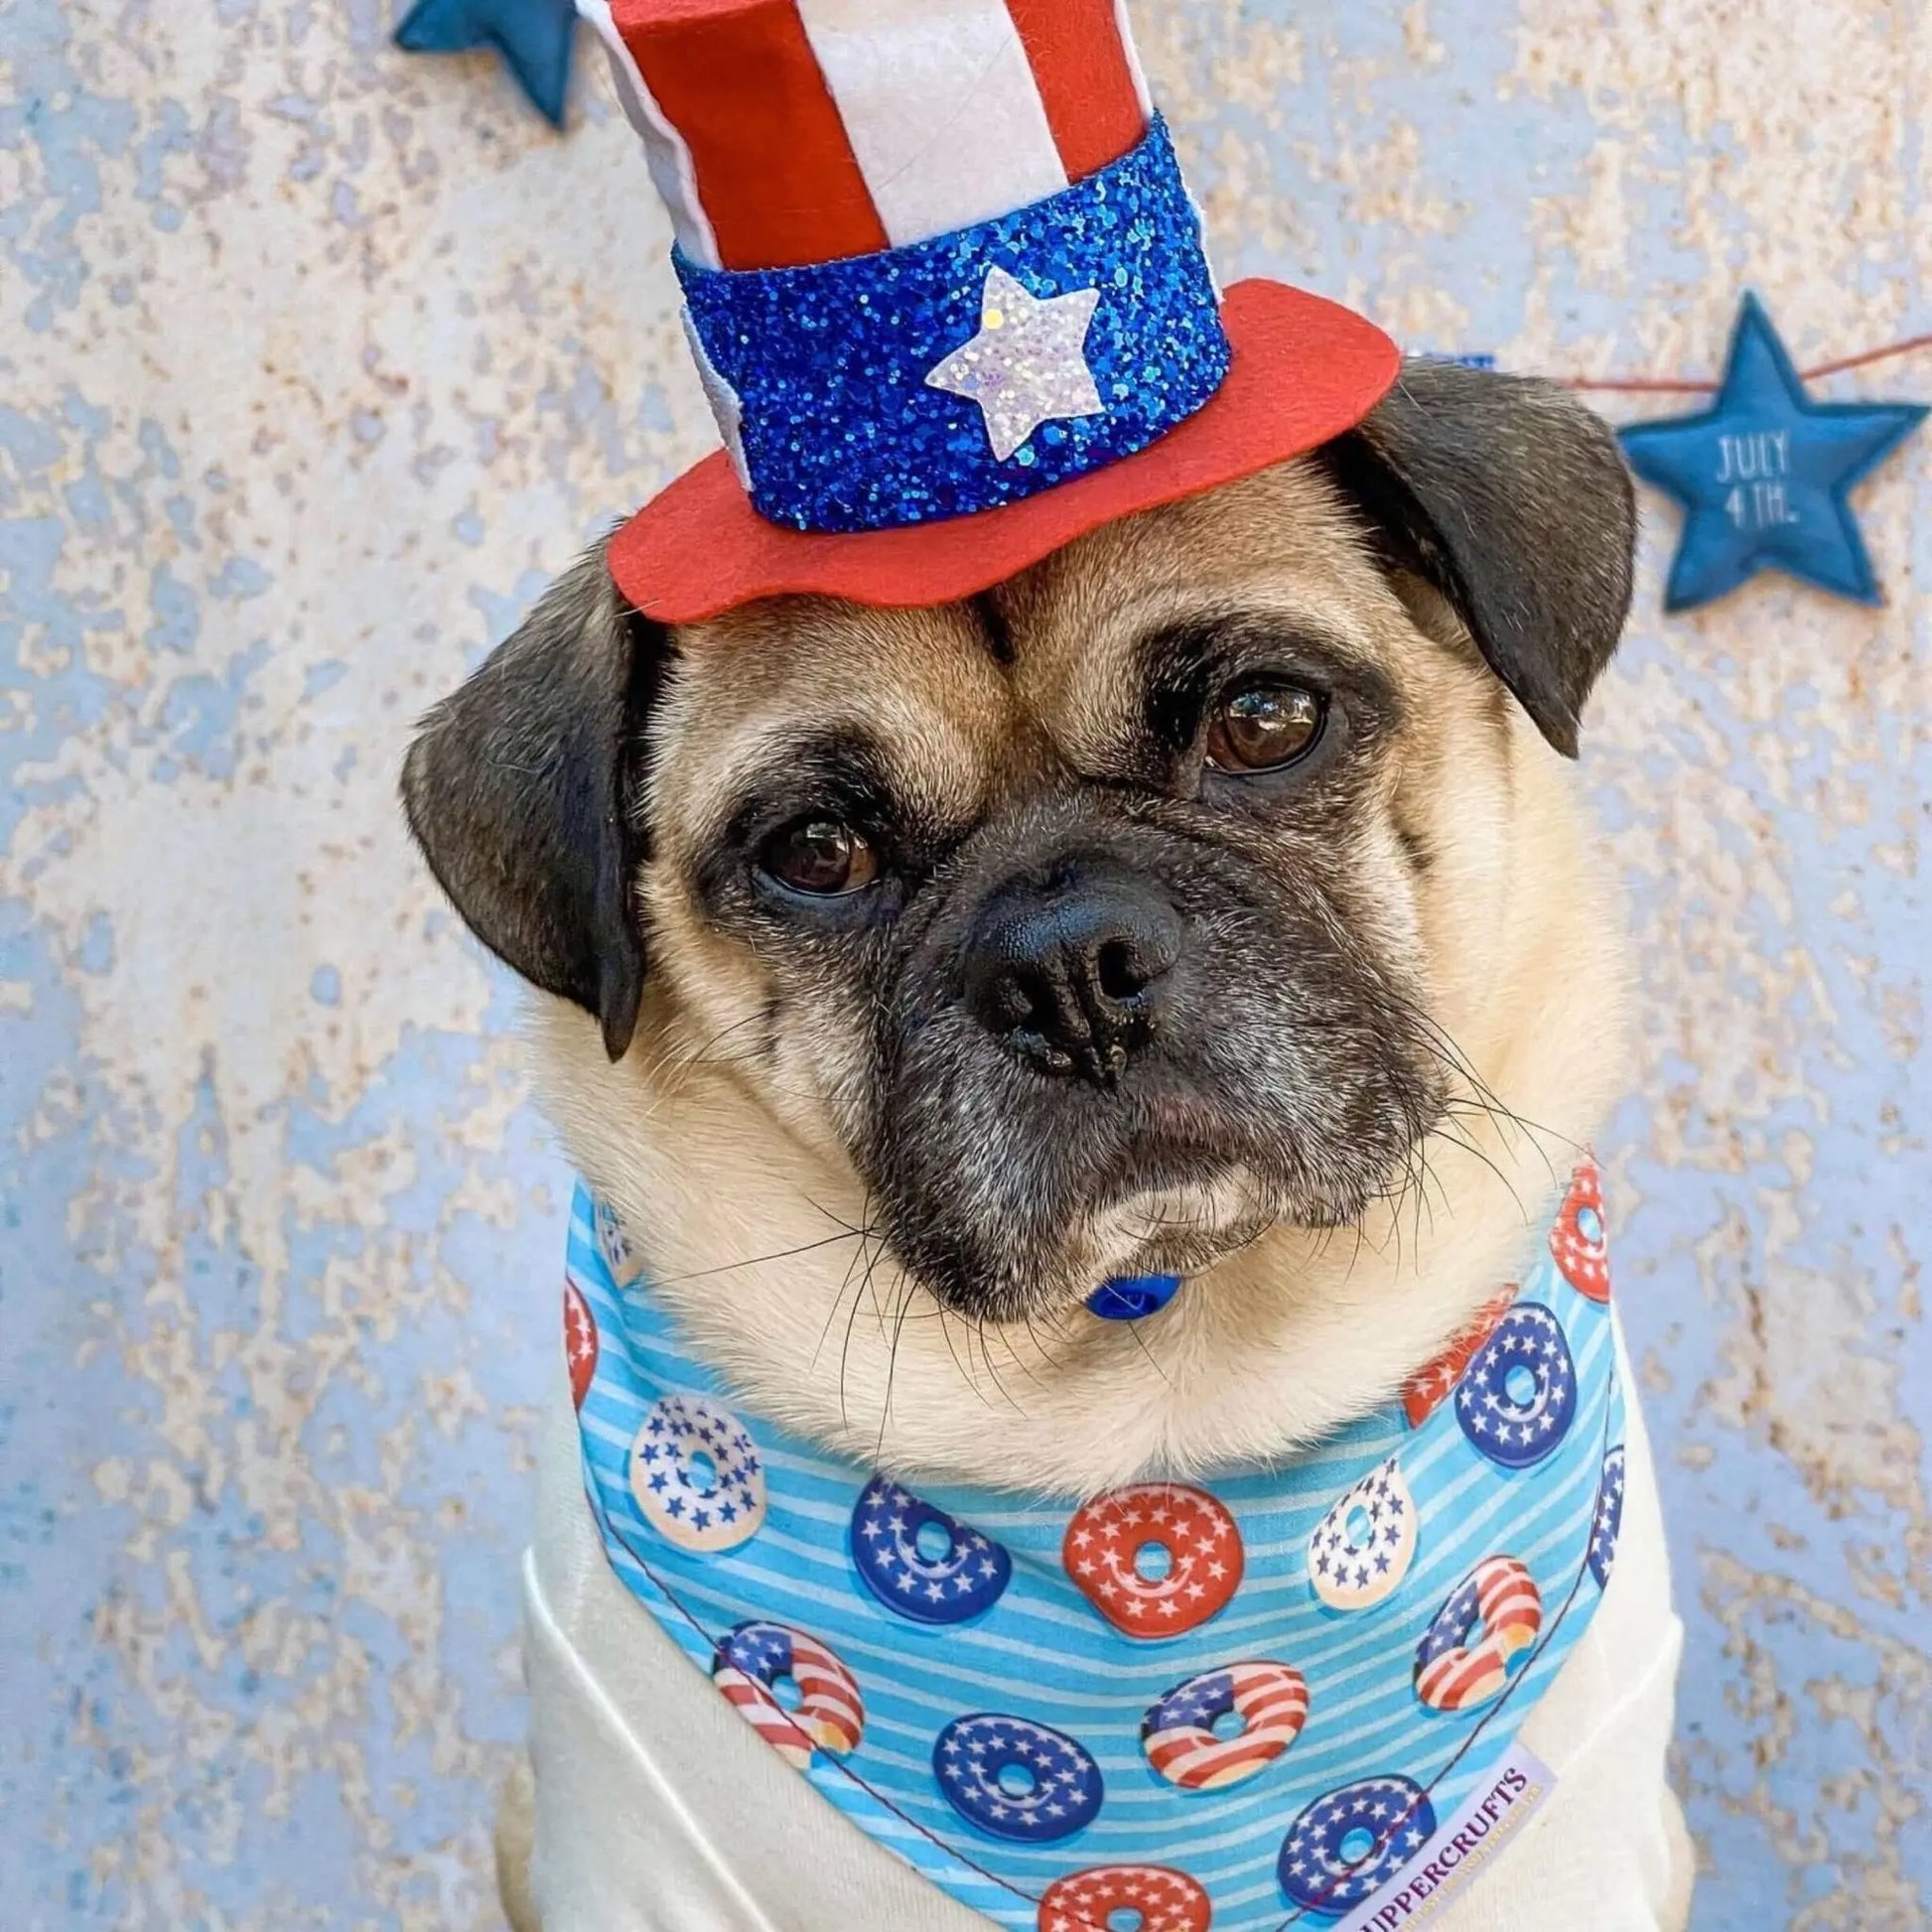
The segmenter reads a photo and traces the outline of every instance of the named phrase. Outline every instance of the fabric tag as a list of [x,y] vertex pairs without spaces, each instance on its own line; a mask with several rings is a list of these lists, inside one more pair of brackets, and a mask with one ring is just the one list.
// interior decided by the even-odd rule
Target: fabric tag
[[1331,1928],[1331,1932],[1388,1932],[1432,1923],[1509,1846],[1552,1793],[1557,1781],[1555,1773],[1518,1739],[1509,1747],[1420,1851],[1376,1893]]

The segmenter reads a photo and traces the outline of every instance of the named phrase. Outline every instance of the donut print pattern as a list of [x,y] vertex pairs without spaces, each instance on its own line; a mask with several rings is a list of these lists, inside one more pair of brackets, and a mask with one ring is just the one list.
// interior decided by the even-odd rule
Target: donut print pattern
[[[1142,1723],[1142,1745],[1151,1765],[1163,1778],[1184,1790],[1210,1789],[1244,1782],[1278,1758],[1296,1741],[1307,1720],[1310,1694],[1302,1672],[1276,1662],[1241,1662],[1191,1677],[1152,1705]],[[1214,1726],[1231,1712],[1241,1720],[1241,1729],[1230,1737],[1217,1734]]]
[[917,1623],[954,1624],[978,1616],[999,1600],[1012,1577],[1011,1555],[1000,1545],[887,1478],[875,1477],[860,1495],[850,1522],[850,1544],[856,1570],[868,1588],[889,1609]]
[[1607,1304],[1610,1298],[1609,1260],[1599,1174],[1593,1163],[1587,1160],[1577,1167],[1567,1194],[1548,1238],[1552,1257],[1566,1281],[1581,1294],[1596,1304]]
[[1413,1561],[1418,1541],[1418,1513],[1396,1456],[1389,1457],[1336,1500],[1310,1536],[1308,1551],[1310,1581],[1317,1598],[1333,1609],[1348,1611],[1367,1609],[1383,1601],[1401,1586]]
[[1417,1647],[1415,1673],[1416,1696],[1429,1710],[1457,1713],[1493,1701],[1506,1687],[1511,1661],[1533,1644],[1542,1623],[1542,1594],[1526,1567],[1511,1557],[1497,1556],[1483,1560],[1447,1599]]
[[1436,1815],[1426,1792],[1407,1776],[1393,1774],[1365,1778],[1333,1789],[1300,1812],[1285,1839],[1278,1859],[1278,1880],[1290,1903],[1305,1912],[1326,1918],[1339,1917],[1371,1895],[1436,1833]]
[[1012,1716],[982,1713],[955,1720],[939,1732],[931,1760],[941,1793],[966,1822],[993,1837],[1029,1844],[1056,1843],[1087,1826],[1098,1815],[1105,1793],[1099,1764],[1080,1742],[1054,1728]]
[[[1083,1504],[883,1475],[750,1413],[691,1354],[645,1266],[628,1292],[613,1285],[634,1258],[586,1192],[573,1212],[562,1312],[588,1494],[615,1575],[659,1629],[826,1802],[981,1919],[1034,1932],[1266,1932],[1379,1922],[1397,1903],[1434,1826],[1492,1788],[1482,1781],[1596,1610],[1614,1565],[1625,1481],[1625,1409],[1610,1313],[1564,1279],[1565,1229],[1523,1230],[1523,1281],[1455,1313],[1448,1345],[1382,1405],[1290,1459],[1126,1483]],[[1588,1246],[1589,1175],[1565,1191],[1572,1235]]]
[[750,1540],[763,1523],[766,1506],[765,1476],[753,1440],[729,1411],[702,1396],[670,1395],[652,1404],[632,1443],[629,1461],[629,1486],[638,1508],[652,1529],[681,1550],[710,1555],[725,1553]]
[[1403,1402],[1405,1419],[1411,1429],[1419,1429],[1453,1390],[1473,1355],[1492,1332],[1514,1300],[1518,1289],[1512,1284],[1485,1303],[1445,1352],[1418,1372],[1405,1387]]
[[[859,1686],[850,1671],[830,1648],[806,1633],[773,1621],[754,1620],[739,1624],[716,1649],[712,1673],[714,1684],[759,1735],[797,1769],[805,1768],[815,1747],[839,1756],[857,1749],[864,1731],[864,1708]],[[776,1688],[787,1680],[798,1690],[796,1708],[787,1711]]]
[[643,1271],[641,1261],[632,1248],[613,1209],[600,1198],[594,1209],[595,1228],[598,1245],[615,1284],[621,1290],[633,1286]]
[[1218,1499],[1198,1487],[1157,1482],[1127,1486],[1092,1499],[1072,1515],[1063,1537],[1061,1555],[1066,1575],[1105,1620],[1132,1639],[1155,1641],[1190,1632],[1217,1614],[1236,1592],[1244,1573],[1243,1543],[1234,1517]]
[[1195,1878],[1173,1867],[1152,1864],[1118,1864],[1093,1867],[1057,1878],[1040,1898],[1036,1920],[1037,1932],[1094,1932],[1130,1919],[1136,1932],[1210,1932],[1212,1917],[1210,1896]]
[[564,1291],[564,1330],[565,1354],[574,1408],[581,1412],[595,1377],[600,1345],[595,1319],[588,1304],[575,1283],[566,1279]]
[[1508,1469],[1525,1469],[1543,1460],[1563,1442],[1575,1418],[1579,1378],[1561,1323],[1548,1308],[1534,1302],[1514,1305],[1471,1361],[1454,1395],[1456,1417],[1470,1445],[1495,1464]]
[[1588,1568],[1599,1589],[1606,1587],[1612,1572],[1620,1532],[1625,1483],[1625,1449],[1618,1444],[1605,1452],[1587,1555]]

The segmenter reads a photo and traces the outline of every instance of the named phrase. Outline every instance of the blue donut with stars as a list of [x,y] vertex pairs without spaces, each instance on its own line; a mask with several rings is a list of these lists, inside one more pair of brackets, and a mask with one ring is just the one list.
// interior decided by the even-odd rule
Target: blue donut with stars
[[1455,1392],[1455,1412],[1464,1436],[1481,1454],[1504,1469],[1524,1469],[1542,1461],[1564,1441],[1576,1417],[1579,1390],[1577,1370],[1562,1325],[1551,1310],[1537,1303],[1514,1304],[1471,1360]]
[[931,1762],[942,1794],[965,1822],[992,1837],[1027,1844],[1050,1844],[1067,1838],[1091,1823],[1101,1809],[1105,1788],[1098,1762],[1079,1742],[1059,1730],[1013,1716],[983,1713],[962,1717],[947,1725],[937,1737]]
[[1371,1776],[1333,1789],[1299,1813],[1282,1844],[1276,1872],[1285,1897],[1302,1911],[1320,1918],[1338,1918],[1368,1898],[1422,1849],[1438,1828],[1433,1806],[1421,1786],[1403,1775]]
[[855,1567],[864,1585],[887,1608],[914,1622],[938,1625],[958,1624],[978,1616],[999,1600],[1012,1578],[1010,1553],[998,1543],[883,1476],[876,1476],[861,1493],[850,1520],[850,1546]]
[[1599,1588],[1606,1588],[1613,1569],[1620,1529],[1625,1487],[1625,1448],[1619,1444],[1606,1450],[1601,1472],[1598,1495],[1587,1552],[1587,1566]]

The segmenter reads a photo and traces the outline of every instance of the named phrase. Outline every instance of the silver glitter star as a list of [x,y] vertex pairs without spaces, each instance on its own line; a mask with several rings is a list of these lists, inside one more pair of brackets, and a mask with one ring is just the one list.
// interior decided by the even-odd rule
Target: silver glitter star
[[925,378],[928,385],[972,400],[980,406],[995,459],[1004,462],[1014,454],[1043,421],[1096,415],[1104,408],[1084,353],[1085,339],[1101,295],[1095,288],[1041,300],[997,265],[989,270],[983,292],[980,333],[934,367]]

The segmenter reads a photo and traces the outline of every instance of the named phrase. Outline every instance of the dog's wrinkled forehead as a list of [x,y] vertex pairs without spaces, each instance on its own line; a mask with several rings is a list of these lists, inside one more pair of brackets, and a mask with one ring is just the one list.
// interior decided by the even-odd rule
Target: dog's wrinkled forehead
[[1095,532],[970,604],[889,611],[803,599],[759,604],[680,634],[680,668],[660,719],[653,823],[668,852],[715,829],[716,812],[802,740],[841,736],[873,746],[897,798],[910,809],[952,820],[977,818],[1001,798],[1045,782],[1130,776],[1136,737],[1145,730],[1148,683],[1220,622],[1264,623],[1314,644],[1325,658],[1375,667],[1394,680],[1423,673],[1401,605],[1373,560],[1347,507],[1319,471],[1307,467],[1277,471]]
[[905,809],[951,818],[984,805],[1013,756],[1014,697],[979,615],[964,607],[890,611],[789,600],[752,607],[685,634],[678,672],[656,728],[652,819],[662,850],[673,859],[721,829],[718,815],[774,767],[784,765],[803,740],[863,743]]

